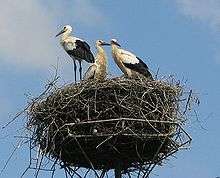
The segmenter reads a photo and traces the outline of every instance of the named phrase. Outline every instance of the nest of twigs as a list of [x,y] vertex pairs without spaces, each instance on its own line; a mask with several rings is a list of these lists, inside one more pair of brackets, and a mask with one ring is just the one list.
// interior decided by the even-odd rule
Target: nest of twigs
[[43,153],[53,158],[62,162],[64,166],[72,166],[106,170],[119,168],[124,171],[128,171],[132,168],[139,168],[143,165],[156,164],[174,152],[185,143],[178,140],[183,132],[181,129],[180,124],[184,121],[180,112],[180,101],[182,93],[182,88],[177,84],[160,81],[154,81],[143,79],[132,79],[116,78],[102,82],[90,81],[85,81],[78,84],[73,84],[60,88],[56,88],[45,97],[39,101],[33,103],[29,110],[29,124],[34,130],[33,136],[35,144],[39,145]]

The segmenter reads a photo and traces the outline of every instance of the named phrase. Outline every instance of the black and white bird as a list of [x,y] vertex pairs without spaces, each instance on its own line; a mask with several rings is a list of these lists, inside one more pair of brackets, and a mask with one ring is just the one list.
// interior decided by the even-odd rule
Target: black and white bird
[[148,66],[138,57],[132,53],[123,49],[119,48],[121,47],[118,43],[116,39],[112,39],[111,42],[112,51],[112,55],[116,63],[121,70],[125,75],[127,77],[131,78],[135,78],[141,74],[142,75],[149,79],[154,79],[149,71]]
[[96,41],[96,45],[97,53],[95,59],[95,63],[92,64],[88,69],[84,76],[84,80],[93,79],[97,80],[102,81],[106,78],[107,72],[107,56],[105,51],[103,47],[103,46],[107,45],[111,45],[110,44],[105,42],[102,40],[98,40]]
[[90,46],[83,40],[79,38],[72,36],[71,37],[72,27],[69,25],[67,25],[63,27],[63,28],[56,36],[56,37],[60,35],[61,35],[60,42],[61,45],[68,54],[73,60],[74,65],[74,69],[75,83],[76,81],[76,70],[77,68],[76,63],[76,59],[79,63],[79,65],[80,81],[82,78],[82,61],[84,60],[89,63],[94,63],[94,57],[90,49]]

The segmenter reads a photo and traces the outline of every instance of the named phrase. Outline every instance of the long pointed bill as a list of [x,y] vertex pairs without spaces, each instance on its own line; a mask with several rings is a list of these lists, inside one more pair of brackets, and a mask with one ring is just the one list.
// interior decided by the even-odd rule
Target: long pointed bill
[[120,47],[122,46],[115,41],[111,41],[112,43]]
[[55,37],[57,37],[65,32],[65,30],[63,30],[59,32]]
[[108,45],[109,46],[111,44],[104,42],[103,41],[102,45]]

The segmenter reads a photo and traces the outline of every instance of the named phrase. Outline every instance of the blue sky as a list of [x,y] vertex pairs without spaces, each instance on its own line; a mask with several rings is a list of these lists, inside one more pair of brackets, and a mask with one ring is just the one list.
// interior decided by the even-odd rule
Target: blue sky
[[[59,45],[58,39],[53,38],[60,28],[67,23],[73,26],[75,35],[87,40],[95,52],[94,43],[97,39],[109,40],[116,37],[123,47],[135,53],[147,63],[153,73],[159,68],[161,76],[175,75],[177,79],[187,80],[188,86],[199,93],[201,103],[197,111],[201,123],[196,122],[194,115],[185,127],[193,138],[191,149],[177,153],[176,158],[172,158],[162,167],[156,169],[151,177],[184,178],[193,178],[197,177],[204,178],[214,178],[220,175],[220,151],[219,129],[220,107],[219,103],[220,95],[220,85],[218,79],[220,73],[220,2],[216,0],[150,0],[128,1],[124,0],[114,1],[71,0],[67,1],[55,0],[50,2],[31,0],[8,0],[3,2],[0,7],[0,81],[1,85],[0,92],[0,126],[2,126],[9,120],[11,116],[24,107],[27,101],[25,94],[30,93],[35,96],[43,90],[45,82],[50,79],[53,72],[53,66],[59,63],[59,74],[62,78],[61,82],[69,82],[73,81],[72,65],[68,57]],[[12,151],[16,141],[12,136],[21,134],[20,129],[26,119],[20,119],[6,129],[0,130],[0,141],[1,145],[0,152],[0,167],[1,169]],[[0,177],[18,177],[27,166],[28,150],[23,148],[16,153],[7,167]],[[110,55],[110,49],[107,49],[109,58],[109,73],[119,76],[120,72],[114,64]],[[206,129],[201,129],[200,124]]]

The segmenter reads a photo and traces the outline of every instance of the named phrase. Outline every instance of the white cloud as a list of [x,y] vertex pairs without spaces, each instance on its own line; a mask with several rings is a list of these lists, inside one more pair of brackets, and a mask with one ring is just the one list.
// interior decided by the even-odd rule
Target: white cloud
[[206,23],[210,25],[213,29],[218,31],[220,28],[220,1],[218,0],[176,0],[177,3],[181,12],[185,15],[189,16],[193,19],[201,21]]
[[9,62],[12,64],[30,68],[30,67],[47,68],[52,65],[56,64],[57,57],[61,57],[66,53],[61,53],[58,40],[54,37],[63,23],[68,23],[74,25],[74,23],[92,25],[99,23],[103,20],[100,12],[90,1],[84,0],[65,1],[57,0],[49,2],[38,0],[5,0],[0,7],[0,51],[1,61]]
[[0,10],[0,53],[4,56],[3,60],[6,59],[12,63],[15,64],[25,65],[38,67],[42,67],[52,63],[53,60],[56,60],[56,56],[55,52],[56,46],[53,44],[54,40],[54,32],[50,17],[48,17],[41,5],[34,0],[7,0],[1,3]]

